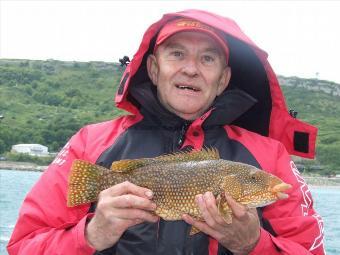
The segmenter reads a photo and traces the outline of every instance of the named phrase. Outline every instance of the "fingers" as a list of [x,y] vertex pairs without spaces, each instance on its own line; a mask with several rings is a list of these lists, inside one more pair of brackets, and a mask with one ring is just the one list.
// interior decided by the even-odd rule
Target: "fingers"
[[196,198],[197,203],[199,207],[203,217],[207,223],[209,225],[213,227],[220,227],[220,225],[224,225],[225,223],[224,219],[219,215],[217,207],[215,198],[211,192],[207,192],[203,195],[198,195]]
[[[205,221],[209,226],[217,230],[220,230],[226,226],[226,223],[222,216],[220,215],[216,204],[216,200],[214,196],[211,192],[207,192],[201,196],[201,194],[196,196],[196,202]],[[249,220],[249,211],[247,207],[235,201],[230,195],[226,194],[226,200],[228,204],[232,211],[233,215],[236,219],[240,221],[244,221]]]
[[182,219],[187,223],[195,227],[201,231],[217,240],[219,240],[220,236],[221,236],[220,232],[219,232],[211,227],[205,222],[196,220],[186,214],[184,214],[183,216],[182,214]]
[[127,228],[146,221],[151,222],[157,222],[160,218],[152,213],[156,208],[156,204],[150,200],[152,198],[152,194],[151,190],[144,188],[128,182],[124,182],[113,186],[99,193],[98,201],[94,216],[87,225],[86,230],[86,237],[89,243],[98,250],[104,249],[111,246],[116,243]]
[[211,236],[224,246],[233,252],[233,254],[241,254],[240,251],[244,254],[248,254],[258,242],[260,234],[260,225],[256,209],[249,209],[243,205],[236,202],[232,197],[227,194],[225,197],[229,206],[231,209],[234,216],[234,219],[231,224],[227,224],[219,214],[215,198],[211,192],[208,192],[202,195],[197,195],[196,200],[198,206],[201,212],[204,221],[199,221],[194,219],[188,215],[182,215],[182,219],[188,223],[206,234]]
[[136,185],[129,182],[124,182],[113,186],[103,191],[99,194],[98,204],[103,204],[106,208],[106,204],[112,208],[135,208],[153,211],[156,209],[156,204],[150,200],[152,197],[152,191],[146,188],[140,187]]
[[127,181],[126,180],[125,182],[115,185],[105,191],[111,195],[112,196],[119,196],[125,194],[133,194],[137,196],[146,198],[151,199],[153,195],[152,191],[149,189],[141,187]]
[[248,208],[245,206],[235,201],[229,194],[225,193],[225,197],[228,204],[232,211],[234,217],[241,221],[243,220],[247,220],[249,217],[248,212]]
[[152,192],[148,189],[140,187],[128,182],[123,182],[125,183],[118,184],[110,188],[103,191],[99,194],[99,199],[97,205],[97,210],[104,214],[106,218],[133,219],[142,219],[148,221],[154,222],[158,220],[158,217],[150,213],[156,210],[156,204],[147,197],[148,191]]
[[158,220],[158,216],[156,216],[144,210],[137,209],[133,209],[129,208],[130,209],[116,209],[116,210],[112,212],[112,217],[118,218],[124,220],[133,220],[140,223],[144,221],[153,222],[157,222]]
[[145,198],[130,194],[120,196],[116,197],[112,197],[111,196],[110,203],[113,207],[124,208],[135,208],[153,211],[156,209],[156,204],[150,200]]
[[219,215],[218,210],[216,204],[216,200],[211,192],[207,192],[203,195],[196,195],[196,201],[202,215],[204,221],[197,221],[193,219],[189,216],[184,216],[183,218],[187,223],[192,225],[199,229],[203,232],[215,238],[220,238],[220,234],[224,229],[226,224],[223,218]]

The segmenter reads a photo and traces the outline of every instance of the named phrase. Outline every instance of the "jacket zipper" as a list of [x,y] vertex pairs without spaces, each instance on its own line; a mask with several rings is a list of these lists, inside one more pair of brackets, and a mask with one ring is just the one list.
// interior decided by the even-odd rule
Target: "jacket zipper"
[[189,126],[190,126],[191,122],[186,121],[182,126],[180,131],[179,136],[177,140],[177,147],[179,150],[182,146],[185,140],[185,136],[186,132],[187,131]]

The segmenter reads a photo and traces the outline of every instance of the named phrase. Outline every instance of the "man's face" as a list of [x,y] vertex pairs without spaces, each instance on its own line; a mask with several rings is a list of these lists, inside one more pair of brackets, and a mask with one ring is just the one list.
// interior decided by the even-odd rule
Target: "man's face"
[[230,78],[230,70],[226,65],[225,54],[217,42],[211,37],[204,33],[188,31],[190,32],[179,32],[169,38],[157,48],[155,55],[150,55],[147,62],[147,66],[150,79],[157,88],[159,100],[167,109],[184,119],[189,120],[193,120],[200,116],[210,107],[216,96],[220,95],[227,86]]

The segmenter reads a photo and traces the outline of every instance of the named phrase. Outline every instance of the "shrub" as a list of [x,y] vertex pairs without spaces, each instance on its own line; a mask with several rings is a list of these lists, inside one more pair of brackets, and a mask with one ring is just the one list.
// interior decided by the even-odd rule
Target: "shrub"
[[38,165],[48,165],[53,161],[54,157],[52,156],[43,156],[45,157],[32,156],[26,153],[19,153],[7,152],[6,154],[5,152],[5,157],[8,161],[23,162],[29,162],[34,163]]

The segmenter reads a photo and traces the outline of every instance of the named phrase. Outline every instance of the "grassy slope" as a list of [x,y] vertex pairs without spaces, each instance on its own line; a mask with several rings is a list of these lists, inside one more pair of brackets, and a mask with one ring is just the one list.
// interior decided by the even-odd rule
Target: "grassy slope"
[[318,127],[317,152],[317,160],[313,163],[322,165],[325,167],[340,172],[340,96],[333,96],[324,92],[307,90],[303,88],[282,86],[289,108],[298,111],[298,118]]
[[[9,144],[18,143],[42,143],[47,145],[53,150],[58,150],[75,131],[85,124],[111,119],[120,112],[114,106],[113,98],[122,70],[118,65],[108,65],[100,68],[96,63],[66,63],[71,66],[65,66],[65,62],[55,61],[10,61],[0,60],[0,112],[5,118],[1,121],[0,138],[11,142],[4,145],[8,149]],[[0,153],[1,151],[1,140],[0,141]]]
[[[49,146],[51,151],[59,150],[75,131],[85,124],[111,119],[122,112],[114,107],[113,98],[123,70],[118,64],[95,62],[86,63],[76,62],[65,62],[52,60],[46,61],[12,60],[0,60],[0,113],[5,117],[0,124],[0,152],[9,149],[12,144],[19,143],[41,143]],[[311,164],[320,164],[329,169],[340,170],[340,96],[318,91],[309,90],[300,85],[310,81],[303,79],[285,77],[280,83],[288,86],[282,86],[289,108],[299,112],[298,118],[311,123],[319,128],[317,159]],[[333,87],[339,85],[330,83]]]

